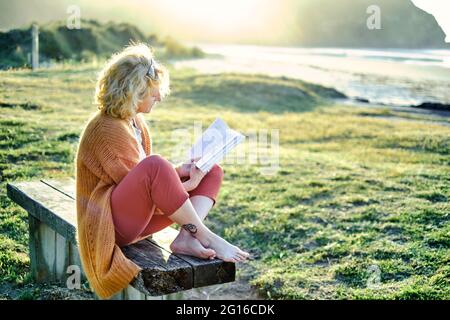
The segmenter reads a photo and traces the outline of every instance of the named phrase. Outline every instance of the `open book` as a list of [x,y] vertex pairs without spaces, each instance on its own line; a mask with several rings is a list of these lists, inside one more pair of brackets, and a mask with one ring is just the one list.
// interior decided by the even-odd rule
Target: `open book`
[[228,153],[245,139],[245,136],[238,132],[229,128],[227,124],[222,119],[218,118],[204,131],[203,134],[196,142],[188,153],[188,160],[200,157],[195,166],[203,172],[208,172],[213,166],[215,164],[221,161],[225,156]]

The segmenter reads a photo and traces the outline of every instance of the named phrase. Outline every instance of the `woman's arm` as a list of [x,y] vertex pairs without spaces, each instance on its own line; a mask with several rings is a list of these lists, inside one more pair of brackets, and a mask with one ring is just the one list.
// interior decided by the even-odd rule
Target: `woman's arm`
[[183,163],[179,163],[181,164],[174,165],[174,169],[175,169],[177,173],[180,178],[187,177],[189,177],[189,172],[190,166],[188,167],[185,166],[187,165]]
[[174,167],[177,173],[180,178],[189,177],[190,177],[190,171],[192,164],[193,163],[194,163],[200,159],[198,156],[197,158],[191,159],[191,162],[187,162],[181,163],[177,165],[174,165]]
[[188,192],[196,188],[206,174],[207,173],[204,173],[199,169],[195,166],[194,161],[190,166],[189,176],[189,180],[183,182],[183,186],[187,192]]

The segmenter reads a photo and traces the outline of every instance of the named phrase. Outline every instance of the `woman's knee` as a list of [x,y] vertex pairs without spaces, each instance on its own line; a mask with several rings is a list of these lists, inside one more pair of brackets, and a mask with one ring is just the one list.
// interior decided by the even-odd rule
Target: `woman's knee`
[[174,169],[171,163],[160,155],[158,154],[153,154],[143,159],[140,164],[141,165],[148,171],[155,170],[162,170],[160,169],[167,170],[174,170]]
[[221,166],[217,164],[215,164],[208,173],[207,175],[214,177],[221,182],[222,181],[224,176],[224,172]]
[[149,165],[159,165],[163,164],[168,161],[158,154],[153,154],[149,156],[148,156],[141,161],[143,163]]

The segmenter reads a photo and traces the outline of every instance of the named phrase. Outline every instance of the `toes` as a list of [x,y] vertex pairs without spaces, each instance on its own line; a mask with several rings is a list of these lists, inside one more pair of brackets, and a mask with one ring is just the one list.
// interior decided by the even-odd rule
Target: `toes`
[[240,257],[238,258],[242,261],[246,260],[249,256],[250,255],[246,252],[242,251],[237,251],[235,254],[236,257]]
[[250,254],[246,252],[243,251],[239,251],[237,254],[245,259],[249,258]]
[[216,252],[214,250],[210,249],[206,249],[202,250],[202,254],[206,257],[204,258],[209,258],[213,257],[214,258],[216,254]]
[[169,247],[172,252],[174,252],[178,251],[178,246],[176,244],[172,243],[171,243]]
[[192,253],[194,253],[194,255],[199,257],[201,258],[208,259],[211,257],[209,256],[215,255],[215,251],[211,249],[207,249],[203,247],[198,247],[200,248],[194,248],[192,249]]
[[236,252],[237,253],[234,253],[233,258],[236,262],[240,262],[245,259]]
[[223,259],[223,260],[227,262],[231,262],[235,263],[239,261],[234,257],[228,257]]
[[244,255],[249,256],[249,253],[240,249],[238,251],[239,253]]
[[237,257],[241,260],[239,261],[243,261],[247,259],[247,257],[240,254],[237,254],[236,257]]

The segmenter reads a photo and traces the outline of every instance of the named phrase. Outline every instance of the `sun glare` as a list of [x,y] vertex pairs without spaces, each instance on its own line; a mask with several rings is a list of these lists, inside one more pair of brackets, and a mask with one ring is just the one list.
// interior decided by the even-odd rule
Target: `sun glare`
[[238,35],[243,36],[253,36],[258,32],[263,32],[269,30],[270,25],[266,22],[274,20],[269,18],[274,15],[276,10],[276,2],[272,0],[193,0],[189,1],[177,0],[165,0],[158,4],[161,14],[173,17],[174,21],[169,22],[178,30],[187,35],[201,31],[204,35],[216,35],[219,37],[230,37]]

